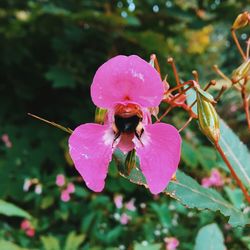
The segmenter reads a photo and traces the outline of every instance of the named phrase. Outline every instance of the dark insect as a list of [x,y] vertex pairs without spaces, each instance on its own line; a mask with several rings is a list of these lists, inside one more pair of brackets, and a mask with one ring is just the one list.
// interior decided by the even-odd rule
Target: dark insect
[[141,124],[142,118],[138,117],[137,115],[133,115],[130,117],[122,117],[118,115],[115,115],[115,121],[114,123],[115,127],[114,131],[116,134],[114,141],[123,133],[128,133],[126,134],[134,133],[139,140],[143,132],[143,129]]

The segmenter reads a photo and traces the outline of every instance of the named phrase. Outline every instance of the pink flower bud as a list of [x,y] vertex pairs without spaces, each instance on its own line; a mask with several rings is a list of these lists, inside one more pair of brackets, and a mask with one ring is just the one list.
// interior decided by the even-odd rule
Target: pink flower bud
[[56,185],[60,187],[64,185],[65,183],[65,176],[62,174],[60,174],[56,176]]
[[22,221],[20,227],[22,230],[26,230],[30,228],[31,227],[31,223],[27,220],[26,219]]
[[136,209],[135,204],[134,206],[135,199],[131,199],[130,201],[125,204],[126,209],[127,209],[131,211],[135,211]]
[[3,142],[4,142],[6,147],[9,148],[13,147],[12,146],[12,143],[9,138],[8,134],[3,134],[1,138]]
[[131,219],[130,215],[129,217],[126,213],[123,213],[120,218],[120,222],[122,225],[126,225],[129,221]]
[[67,190],[63,190],[61,193],[61,200],[64,202],[68,202],[70,199],[70,195],[68,191]]
[[75,187],[73,183],[68,183],[67,188],[68,189],[66,189],[69,194],[76,192],[75,191]]
[[123,204],[123,196],[121,195],[117,195],[114,197],[114,201],[115,205],[118,209],[122,208]]
[[26,230],[26,235],[30,237],[34,237],[35,235],[35,229],[33,228],[29,228],[31,229]]
[[178,245],[179,247],[179,242],[177,238],[173,237],[168,237],[164,238],[164,240],[166,244],[166,250],[173,250],[177,249]]

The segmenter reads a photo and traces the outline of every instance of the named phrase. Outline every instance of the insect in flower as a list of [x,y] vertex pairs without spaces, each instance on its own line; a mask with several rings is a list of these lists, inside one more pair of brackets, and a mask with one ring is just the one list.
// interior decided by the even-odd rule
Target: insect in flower
[[164,95],[164,87],[159,74],[151,65],[139,57],[134,55],[128,57],[120,55],[113,58],[102,65],[97,71],[94,77],[91,87],[91,96],[94,103],[97,107],[107,110],[105,117],[104,125],[89,123],[81,125],[75,129],[69,139],[69,152],[76,168],[89,188],[95,192],[99,192],[103,190],[108,170],[108,166],[112,158],[113,153],[117,148],[125,154],[135,149],[140,162],[140,168],[146,179],[148,187],[153,194],[162,192],[177,169],[180,160],[181,138],[176,128],[171,125],[159,122],[159,123],[152,124],[151,116],[153,108],[158,106],[162,100]]

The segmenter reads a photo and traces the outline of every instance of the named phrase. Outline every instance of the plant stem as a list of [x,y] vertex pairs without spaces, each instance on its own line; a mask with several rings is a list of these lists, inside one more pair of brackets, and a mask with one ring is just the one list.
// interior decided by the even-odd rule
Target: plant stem
[[246,117],[247,122],[249,130],[250,130],[250,120],[249,107],[249,103],[246,91],[246,83],[244,83],[241,91],[243,102],[243,106],[245,111]]
[[218,142],[214,142],[214,145],[217,151],[218,151],[222,158],[224,162],[225,162],[237,184],[239,186],[243,193],[245,197],[249,204],[250,202],[250,195],[249,195],[247,190],[235,172],[231,164],[227,158],[221,147]]
[[231,29],[231,34],[236,45],[241,55],[245,62],[246,58],[247,60],[246,56],[243,51],[237,37],[234,29]]

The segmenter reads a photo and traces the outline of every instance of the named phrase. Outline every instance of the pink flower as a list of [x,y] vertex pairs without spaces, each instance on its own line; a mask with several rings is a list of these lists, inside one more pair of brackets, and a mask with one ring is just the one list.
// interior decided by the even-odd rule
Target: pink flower
[[68,191],[66,190],[68,189],[64,190],[61,192],[61,200],[64,202],[68,202],[70,199],[70,195]]
[[3,142],[4,142],[6,147],[9,148],[13,147],[12,146],[12,143],[9,138],[8,134],[3,134],[1,138]]
[[173,250],[177,249],[178,245],[179,247],[179,242],[177,238],[173,237],[168,237],[164,238],[164,240],[166,244],[166,250]]
[[35,230],[31,223],[29,223],[31,222],[27,220],[23,220],[21,223],[20,228],[24,231],[26,235],[30,237],[34,237],[35,235]]
[[34,237],[35,236],[35,232],[34,228],[29,228],[31,229],[26,230],[26,235],[30,237]]
[[220,173],[217,169],[213,169],[211,172],[211,173],[210,177],[203,178],[202,181],[202,186],[207,187],[207,188],[212,186],[216,187],[220,187],[224,185],[224,181]]
[[118,209],[122,208],[123,204],[123,196],[121,195],[117,195],[114,197],[114,201],[115,205]]
[[176,171],[180,160],[181,138],[176,128],[168,124],[162,123],[158,123],[152,124],[151,117],[150,108],[158,106],[163,98],[164,92],[164,88],[159,74],[151,65],[139,57],[134,55],[128,57],[119,55],[113,58],[102,65],[97,71],[94,77],[91,87],[91,96],[95,105],[102,108],[107,109],[107,113],[106,120],[104,125],[89,123],[81,125],[75,129],[69,139],[69,152],[76,168],[89,188],[97,193],[103,190],[108,170],[108,166],[112,158],[112,154],[118,147],[124,154],[135,149],[140,162],[140,168],[146,179],[148,187],[153,194],[157,194],[163,191]]
[[128,223],[131,218],[130,216],[129,216],[125,213],[123,213],[120,218],[120,223],[123,225],[129,224]]
[[127,209],[131,211],[135,211],[136,209],[135,204],[134,206],[135,199],[131,199],[130,201],[125,204],[126,209]]
[[25,219],[25,220],[22,221],[20,227],[22,230],[25,230],[30,228],[31,226],[31,225],[30,221],[29,221]]
[[60,187],[64,185],[65,183],[65,176],[62,174],[60,174],[56,176],[56,185]]
[[68,183],[68,184],[66,189],[69,194],[70,194],[75,192],[75,187],[73,183]]

